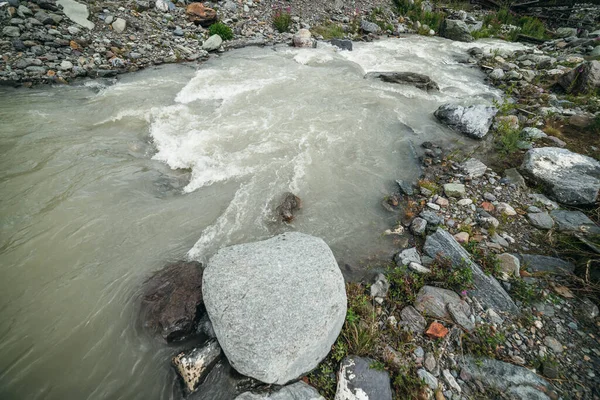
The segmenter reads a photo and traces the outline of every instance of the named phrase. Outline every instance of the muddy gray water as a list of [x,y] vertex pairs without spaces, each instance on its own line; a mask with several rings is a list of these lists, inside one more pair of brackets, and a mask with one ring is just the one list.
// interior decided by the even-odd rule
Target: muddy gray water
[[[217,248],[230,244],[261,239],[290,229],[321,236],[332,248],[339,262],[360,265],[359,260],[375,255],[389,255],[394,250],[391,240],[380,234],[394,223],[380,205],[382,196],[394,189],[394,179],[414,180],[420,173],[413,149],[426,140],[470,144],[436,122],[431,113],[443,102],[489,102],[499,94],[484,84],[482,72],[457,61],[471,45],[431,38],[415,37],[356,45],[353,52],[339,52],[328,46],[317,49],[248,49],[227,53],[202,65],[198,71],[190,66],[168,66],[124,76],[113,86],[94,81],[77,87],[58,87],[23,90],[0,89],[0,317],[0,399],[171,399],[174,377],[167,362],[176,349],[149,338],[135,325],[140,285],[148,275],[170,261],[184,257],[206,261]],[[362,78],[369,71],[410,71],[428,74],[440,85],[440,92],[428,92]],[[292,191],[304,199],[304,208],[291,226],[278,224],[273,211],[283,192]],[[510,45],[486,41],[487,50]],[[208,397],[216,398],[217,386]]]

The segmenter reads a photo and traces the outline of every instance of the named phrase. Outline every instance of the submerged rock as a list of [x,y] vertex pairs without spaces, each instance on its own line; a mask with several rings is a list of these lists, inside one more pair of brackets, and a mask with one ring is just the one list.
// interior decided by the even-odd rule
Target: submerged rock
[[204,272],[203,289],[204,301],[217,338],[231,365],[240,373],[267,383],[285,384],[313,369],[328,354],[342,327],[346,314],[346,296],[344,280],[332,252],[322,239],[293,231],[264,241],[233,246],[222,249],[212,258]]
[[442,23],[440,27],[440,36],[453,40],[465,42],[470,42],[474,41],[474,39],[470,32],[469,28],[464,21],[460,20],[445,19]]
[[334,38],[329,42],[333,45],[341,49],[351,51],[353,50],[353,44],[351,40],[347,39],[336,39]]
[[488,133],[494,118],[498,110],[494,107],[482,105],[474,105],[466,107],[453,104],[444,104],[435,111],[434,115],[439,121],[447,125],[454,130],[469,137],[477,139],[482,139]]
[[281,217],[283,221],[289,223],[293,221],[294,217],[294,212],[302,208],[302,203],[301,199],[292,193],[289,192],[284,195],[284,199],[280,205],[276,209],[277,214]]
[[566,149],[551,147],[530,149],[526,154],[521,168],[531,179],[545,186],[550,195],[563,204],[574,205],[588,205],[596,202],[600,188],[600,162],[590,157],[575,153]]
[[392,393],[389,374],[387,371],[378,370],[371,367],[375,361],[369,358],[354,356],[350,356],[341,361],[338,377],[337,390],[334,400],[363,400],[367,399],[388,400],[392,400]]
[[145,291],[142,301],[142,316],[144,326],[160,334],[167,342],[182,339],[195,332],[195,325],[203,312],[202,285],[202,277],[201,264],[197,262],[185,262],[181,261],[170,265],[158,272],[145,283]]
[[560,86],[568,93],[579,94],[589,94],[593,93],[600,88],[600,61],[595,60],[589,61],[579,65],[574,68],[568,73],[564,74],[559,81]]
[[198,386],[205,378],[218,360],[221,354],[221,349],[216,340],[211,340],[202,347],[189,350],[180,353],[172,359],[172,363],[183,382],[186,389],[190,393],[195,391]]
[[427,237],[423,250],[431,257],[435,258],[439,256],[450,259],[454,267],[466,265],[472,270],[473,274],[474,290],[469,291],[470,295],[476,298],[489,306],[508,312],[516,312],[518,309],[514,302],[494,277],[485,274],[477,264],[473,262],[466,250],[459,244],[449,232],[438,228],[435,233]]
[[272,393],[261,393],[259,394],[248,392],[243,393],[235,398],[235,400],[325,400],[318,392],[317,390],[304,382],[300,381],[282,388]]
[[385,82],[400,84],[411,85],[423,90],[439,90],[438,85],[429,76],[422,74],[411,72],[371,72],[365,75],[365,78],[378,78]]

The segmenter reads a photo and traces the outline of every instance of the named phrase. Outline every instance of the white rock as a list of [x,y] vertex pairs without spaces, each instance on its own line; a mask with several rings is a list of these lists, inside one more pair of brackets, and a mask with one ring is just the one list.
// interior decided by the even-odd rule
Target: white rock
[[112,24],[112,26],[115,32],[120,33],[124,32],[126,28],[126,22],[125,20],[121,18],[117,18]]

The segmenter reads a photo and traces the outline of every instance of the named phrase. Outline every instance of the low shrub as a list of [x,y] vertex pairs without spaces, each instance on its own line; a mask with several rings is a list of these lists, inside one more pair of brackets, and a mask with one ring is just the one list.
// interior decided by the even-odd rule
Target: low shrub
[[209,28],[209,33],[211,36],[216,34],[220,36],[222,40],[229,40],[233,39],[234,36],[232,30],[226,25],[220,22],[219,22],[212,24]]
[[289,8],[283,10],[278,8],[273,15],[272,20],[274,27],[281,33],[288,32],[292,23],[292,19]]

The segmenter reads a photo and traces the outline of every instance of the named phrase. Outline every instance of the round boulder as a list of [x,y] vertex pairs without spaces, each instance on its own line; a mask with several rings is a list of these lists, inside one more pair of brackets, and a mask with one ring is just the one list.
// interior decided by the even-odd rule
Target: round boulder
[[346,297],[344,280],[332,252],[322,239],[300,233],[286,233],[264,241],[237,245],[221,249],[210,261],[203,275],[203,294],[204,302],[218,340],[231,365],[241,374],[252,377],[266,383],[282,385],[314,369],[329,352],[343,325],[346,313]]

